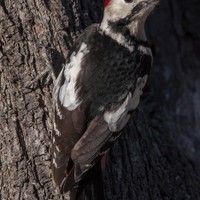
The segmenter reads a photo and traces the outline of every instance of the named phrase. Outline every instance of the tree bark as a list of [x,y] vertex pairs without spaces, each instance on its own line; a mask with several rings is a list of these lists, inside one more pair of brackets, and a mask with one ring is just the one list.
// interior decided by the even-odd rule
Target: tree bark
[[[200,111],[200,59],[198,51],[200,45],[199,0],[163,0],[149,19],[146,27],[149,39],[155,56],[151,79],[141,104],[132,117],[123,134],[115,144],[108,155],[107,164],[104,174],[105,199],[140,200],[156,199],[191,200],[200,200]],[[92,23],[97,23],[101,21],[103,10],[103,0],[90,1],[86,0],[27,0],[10,1],[0,0],[0,9],[0,119],[0,199],[65,199],[56,192],[51,182],[50,165],[50,154],[52,123],[52,93],[53,81],[52,68],[60,69],[66,61],[67,53],[82,30]]]

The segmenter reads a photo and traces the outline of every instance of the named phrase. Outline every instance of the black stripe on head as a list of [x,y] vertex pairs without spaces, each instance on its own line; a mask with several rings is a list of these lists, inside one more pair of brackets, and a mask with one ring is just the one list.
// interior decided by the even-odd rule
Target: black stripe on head
[[115,33],[119,33],[123,35],[128,43],[131,45],[141,45],[145,47],[149,47],[149,46],[148,42],[136,39],[135,36],[131,35],[130,31],[127,26],[131,21],[130,18],[132,15],[129,15],[129,16],[120,20],[116,22],[109,21],[108,24],[111,28],[114,34]]
[[121,19],[115,22],[111,21],[108,21],[108,25],[111,27],[113,32],[116,33],[123,33],[127,32],[128,29],[127,26],[130,22],[130,17],[128,16],[126,17]]
[[131,14],[130,14],[127,16],[115,22],[111,21],[109,21],[109,25],[110,25],[115,29],[116,29],[116,33],[117,31],[118,33],[117,29],[123,29],[124,26],[125,28],[125,26],[130,24],[131,23],[131,19],[133,16],[138,14],[144,7],[145,6],[143,2],[138,3],[131,11]]
[[141,2],[139,3],[133,8],[131,12],[131,16],[135,16],[136,15],[143,9],[144,9],[144,5],[145,7],[144,2]]

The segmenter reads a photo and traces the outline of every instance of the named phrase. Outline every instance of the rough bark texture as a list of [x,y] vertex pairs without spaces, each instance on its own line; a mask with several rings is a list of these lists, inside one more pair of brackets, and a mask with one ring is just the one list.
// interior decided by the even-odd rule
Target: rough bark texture
[[[123,135],[115,144],[109,154],[106,171],[104,173],[104,179],[106,199],[139,200],[157,199],[190,200],[200,200],[200,81],[200,59],[198,51],[200,47],[200,0],[162,0],[160,4],[150,18],[147,24],[148,37],[154,50],[155,57],[153,70],[147,93],[143,98],[143,102],[133,116]],[[86,0],[27,0],[10,1],[0,0],[0,138],[0,199],[63,199],[54,190],[50,177],[50,142],[52,126],[52,87],[53,83],[50,71],[51,66],[56,66],[59,70],[65,62],[67,53],[73,42],[83,29],[92,23],[101,21],[102,16],[103,0],[90,1]]]

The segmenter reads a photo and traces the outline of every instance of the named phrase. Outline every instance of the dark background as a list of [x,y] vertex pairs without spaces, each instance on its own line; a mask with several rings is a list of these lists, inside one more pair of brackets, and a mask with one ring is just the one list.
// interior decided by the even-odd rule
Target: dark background
[[[200,173],[200,106],[200,53],[198,49],[200,48],[200,2],[196,0],[189,1],[185,0],[163,0],[150,17],[146,25],[147,34],[154,53],[154,62],[151,79],[148,90],[148,94],[146,94],[140,107],[138,112],[129,126],[128,131],[113,148],[111,154],[115,159],[110,162],[109,174],[106,178],[112,173],[115,175],[114,182],[109,180],[108,188],[112,190],[112,194],[116,195],[116,199],[200,199],[199,193],[200,187],[199,177]],[[119,164],[123,170],[113,172]],[[127,175],[123,173],[124,169],[132,172]],[[124,159],[124,148],[127,147],[126,157]],[[124,193],[120,193],[122,187],[127,196],[123,197]],[[138,118],[146,116],[146,121]],[[126,182],[123,182],[123,176],[126,176]],[[113,185],[120,186],[117,190]],[[118,156],[114,153],[119,151]],[[131,160],[131,163],[125,160]],[[129,189],[129,182],[131,185]]]

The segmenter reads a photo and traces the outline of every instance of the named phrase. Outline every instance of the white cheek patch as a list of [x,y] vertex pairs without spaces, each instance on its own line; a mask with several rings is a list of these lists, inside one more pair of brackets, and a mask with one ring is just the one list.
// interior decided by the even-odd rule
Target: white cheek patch
[[102,30],[103,32],[114,40],[116,41],[123,46],[124,46],[129,49],[130,53],[131,52],[134,50],[133,47],[133,46],[126,42],[126,40],[124,36],[125,35],[121,35],[123,34],[113,32],[111,28],[110,27],[109,23],[110,19],[112,22],[112,19],[111,19],[109,14],[105,13],[104,14],[104,18],[100,25],[100,31],[101,29],[100,34]]
[[81,63],[83,58],[88,52],[87,45],[84,43],[83,42],[77,54],[73,53],[70,58],[70,62],[65,66],[64,75],[66,80],[65,81],[60,90],[59,94],[59,98],[61,102],[61,104],[69,110],[71,110],[70,111],[75,109],[79,106],[81,102],[78,100],[77,96],[78,90],[76,87],[77,80],[79,73],[81,70]]
[[133,45],[132,45],[128,42],[126,40],[123,34],[113,32],[109,24],[109,22],[116,22],[130,15],[134,6],[138,3],[135,1],[131,3],[127,3],[123,0],[114,0],[109,3],[105,10],[103,19],[100,25],[100,30],[102,30],[105,34],[109,36],[123,46],[124,46],[129,49],[130,53],[131,52],[134,50]]
[[133,2],[129,3],[125,2],[125,0],[112,0],[109,4],[105,11],[106,12],[109,14],[111,20],[112,18],[112,21],[116,21],[120,19],[124,18],[129,15],[131,14],[133,8],[137,5],[140,0],[134,0]]

